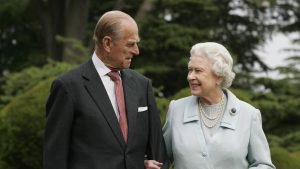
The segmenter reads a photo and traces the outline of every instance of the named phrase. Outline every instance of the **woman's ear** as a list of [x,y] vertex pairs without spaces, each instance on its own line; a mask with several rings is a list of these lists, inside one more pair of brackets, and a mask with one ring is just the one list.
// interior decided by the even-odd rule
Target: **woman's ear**
[[224,79],[224,77],[220,76],[218,76],[217,79],[216,85],[220,86]]
[[103,49],[107,52],[110,52],[111,50],[111,45],[112,41],[111,37],[107,36],[105,36],[102,40]]

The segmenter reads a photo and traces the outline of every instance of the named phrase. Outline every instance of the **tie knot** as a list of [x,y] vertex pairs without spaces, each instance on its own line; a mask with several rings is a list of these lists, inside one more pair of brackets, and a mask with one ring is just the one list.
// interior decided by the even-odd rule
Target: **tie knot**
[[120,80],[120,77],[119,72],[115,71],[112,71],[107,74],[111,79],[111,80],[116,81]]

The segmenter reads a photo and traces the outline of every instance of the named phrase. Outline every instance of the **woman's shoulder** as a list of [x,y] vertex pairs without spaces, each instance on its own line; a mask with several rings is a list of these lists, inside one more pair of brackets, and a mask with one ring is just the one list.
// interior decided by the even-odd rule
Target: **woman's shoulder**
[[172,100],[170,103],[170,105],[177,107],[178,106],[182,107],[182,106],[192,102],[196,99],[198,98],[195,96],[186,96],[188,97],[179,98],[181,99]]
[[184,118],[184,113],[188,111],[186,110],[196,105],[194,105],[194,103],[195,101],[197,105],[197,98],[196,96],[187,96],[189,97],[184,97],[179,99],[173,100],[170,102],[168,111],[167,116],[168,121],[172,121],[172,123],[181,123],[182,121],[183,116]]
[[252,105],[242,100],[239,100],[240,107],[247,110],[255,111],[258,109],[256,108]]
[[257,111],[257,108],[256,108],[252,105],[247,102],[244,101],[235,96],[230,90],[226,90],[226,94],[227,93],[230,104],[232,104],[232,107],[236,107],[237,109],[241,109],[243,111],[247,111],[252,112]]
[[249,121],[261,121],[261,114],[260,110],[255,107],[252,105],[242,100],[239,100],[240,109],[241,115],[241,119],[252,119]]
[[195,96],[190,96],[182,98],[176,100],[172,100],[169,105],[169,109],[168,114],[172,114],[172,116],[182,116],[183,113],[187,111],[187,109],[191,109],[191,107],[195,107],[193,106],[197,105],[197,97]]
[[228,90],[227,89],[228,99],[228,104],[227,106],[231,108],[231,107],[235,109],[236,111],[235,115],[237,113],[240,119],[245,119],[247,122],[250,119],[254,119],[258,117],[260,117],[260,110],[255,107],[247,102],[244,101],[236,97],[233,93]]

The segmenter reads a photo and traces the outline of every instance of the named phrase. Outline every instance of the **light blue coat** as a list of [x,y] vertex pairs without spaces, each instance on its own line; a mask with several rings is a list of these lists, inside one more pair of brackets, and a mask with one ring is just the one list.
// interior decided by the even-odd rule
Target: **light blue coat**
[[262,128],[261,115],[259,110],[248,104],[240,100],[232,93],[228,90],[224,90],[227,97],[227,105],[220,126],[215,132],[210,143],[206,144],[199,117],[198,104],[198,97],[194,96],[186,97],[175,101],[171,101],[166,122],[163,128],[167,151],[170,161],[165,163],[164,168],[168,168],[168,164],[174,162],[175,166],[175,169],[276,169],[271,160],[269,147]]

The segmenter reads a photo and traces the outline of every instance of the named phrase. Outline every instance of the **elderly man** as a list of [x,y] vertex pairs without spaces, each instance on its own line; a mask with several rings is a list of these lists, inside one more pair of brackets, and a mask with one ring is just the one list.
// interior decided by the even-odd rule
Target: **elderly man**
[[51,91],[46,107],[46,121],[44,151],[44,169],[140,169],[144,168],[144,162],[145,158],[152,160],[162,161],[164,150],[164,143],[160,123],[159,112],[156,106],[151,83],[149,79],[138,73],[129,69],[133,56],[139,54],[139,49],[137,43],[139,42],[138,27],[136,23],[129,15],[119,11],[111,11],[104,14],[99,20],[96,26],[94,34],[95,44],[95,51],[92,57],[89,61],[70,71],[58,77],[52,84]]

